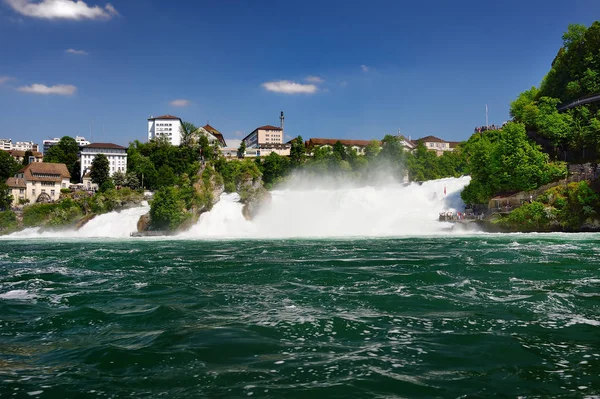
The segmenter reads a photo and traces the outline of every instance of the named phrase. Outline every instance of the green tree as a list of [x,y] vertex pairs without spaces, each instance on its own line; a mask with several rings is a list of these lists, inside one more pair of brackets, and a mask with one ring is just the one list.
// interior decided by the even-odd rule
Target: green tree
[[198,128],[194,124],[190,122],[184,121],[180,127],[181,143],[182,146],[192,146],[195,142],[196,138],[195,135]]
[[12,203],[13,199],[8,186],[3,182],[5,181],[0,181],[0,211],[3,211],[9,209]]
[[59,142],[50,148],[44,156],[44,162],[55,163],[64,163],[71,174],[71,182],[78,182],[80,174],[79,151],[79,146],[75,139],[68,136],[63,136]]
[[290,152],[290,159],[294,165],[300,165],[304,161],[306,148],[305,147],[302,136],[299,136],[293,140],[292,140]]
[[30,157],[33,156],[33,152],[30,150],[26,150],[23,157],[22,164],[24,166],[29,165]]
[[112,179],[115,186],[125,186],[126,184],[126,179],[125,174],[121,171],[117,171],[113,174]]
[[141,187],[140,182],[135,172],[128,172],[125,176],[125,182],[124,184],[125,186],[135,190]]
[[184,202],[182,201],[176,188],[171,186],[172,187],[163,187],[156,192],[152,201],[150,211],[151,225],[156,229],[166,229],[175,230],[185,219],[185,213]]
[[103,154],[99,154],[95,156],[92,162],[90,175],[92,179],[92,182],[96,184],[100,187],[107,181],[110,179],[110,167],[108,158]]
[[4,183],[8,177],[13,177],[16,172],[20,169],[22,165],[20,165],[7,151],[0,150],[0,182]]
[[237,154],[238,158],[244,158],[246,150],[246,145],[245,141],[242,140],[238,149]]

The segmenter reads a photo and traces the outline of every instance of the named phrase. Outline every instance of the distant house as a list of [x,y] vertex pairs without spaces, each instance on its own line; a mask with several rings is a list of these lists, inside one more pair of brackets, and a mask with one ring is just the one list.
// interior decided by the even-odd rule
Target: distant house
[[124,174],[127,172],[127,149],[128,148],[111,143],[93,143],[82,148],[80,153],[81,167],[80,165],[81,173],[80,178],[83,178],[86,172],[90,171],[93,160],[99,154],[103,154],[108,158],[110,170],[110,176],[111,176],[118,171]]
[[70,184],[70,174],[65,164],[53,163],[34,162],[24,167],[17,172],[14,177],[8,178],[6,182],[12,196],[14,205],[18,204],[20,200],[31,202],[49,202],[58,200],[60,196],[60,190],[63,188],[68,188]]
[[[7,151],[17,162],[22,163],[25,157],[26,151],[16,150],[10,150],[8,151]],[[30,157],[29,162],[29,163],[36,162],[43,162],[43,156],[42,152],[34,151]]]
[[24,151],[22,152],[29,151],[35,152],[39,151],[38,145],[32,141],[18,141],[13,144],[12,139],[0,139],[0,149],[8,151],[13,150]]
[[415,140],[416,143],[422,142],[428,150],[436,152],[436,155],[441,156],[445,152],[450,151],[454,151],[459,143],[460,142],[454,142],[446,141],[437,137],[433,136],[428,136]]
[[202,127],[202,128],[211,134],[219,141],[220,145],[220,147],[227,147],[226,141],[221,133],[210,125],[208,124]]
[[155,140],[162,138],[167,140],[171,145],[178,146],[181,144],[181,129],[183,128],[183,124],[180,118],[172,115],[164,115],[157,117],[150,117],[148,120],[148,141]]
[[338,141],[348,149],[355,150],[358,155],[364,155],[366,147],[373,141],[371,140],[361,140],[339,139],[315,138],[310,138],[305,144],[311,153],[312,149],[320,147],[327,147],[332,148]]

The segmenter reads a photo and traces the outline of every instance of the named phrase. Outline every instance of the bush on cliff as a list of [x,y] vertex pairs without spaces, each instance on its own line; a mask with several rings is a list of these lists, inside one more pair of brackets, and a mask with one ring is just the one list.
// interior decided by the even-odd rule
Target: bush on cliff
[[156,230],[175,230],[187,219],[188,215],[185,208],[185,204],[180,195],[179,189],[175,187],[163,187],[155,193],[151,205],[150,211],[151,223],[152,228]]
[[550,163],[547,154],[543,153],[540,148],[529,140],[525,132],[525,126],[520,123],[507,123],[502,130],[488,133],[473,135],[465,145],[465,149],[469,157],[469,167],[472,179],[470,183],[461,194],[462,199],[468,204],[485,203],[496,194],[502,192],[514,192],[531,190],[550,182],[566,177],[567,172],[565,163]]
[[7,211],[0,211],[0,234],[4,234],[9,233],[17,229],[17,220],[16,215],[13,211],[9,210]]

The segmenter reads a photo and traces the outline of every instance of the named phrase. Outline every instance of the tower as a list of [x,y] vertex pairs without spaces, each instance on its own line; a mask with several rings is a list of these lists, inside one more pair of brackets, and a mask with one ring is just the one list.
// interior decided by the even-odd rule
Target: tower
[[280,118],[280,126],[283,132],[284,128],[284,122],[285,116],[284,118],[284,113],[285,112],[281,111]]

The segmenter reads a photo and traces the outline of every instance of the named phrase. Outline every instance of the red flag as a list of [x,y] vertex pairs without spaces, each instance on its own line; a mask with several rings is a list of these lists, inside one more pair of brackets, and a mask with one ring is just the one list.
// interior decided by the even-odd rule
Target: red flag
[[446,195],[446,186],[444,186],[444,195]]

